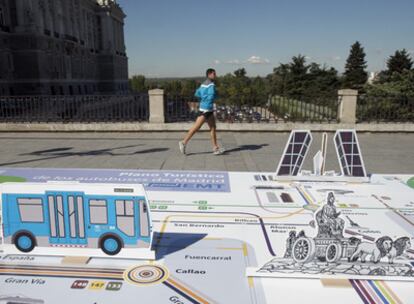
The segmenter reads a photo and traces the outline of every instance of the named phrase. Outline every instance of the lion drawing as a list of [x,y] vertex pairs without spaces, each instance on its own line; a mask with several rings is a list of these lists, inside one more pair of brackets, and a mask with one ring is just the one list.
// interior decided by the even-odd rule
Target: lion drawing
[[370,256],[370,261],[374,263],[378,263],[381,259],[389,253],[392,248],[393,242],[391,238],[387,236],[382,237],[377,239],[375,243],[361,242],[357,247],[355,251],[349,259],[349,261],[355,262],[360,258],[362,263],[365,263],[367,256]]
[[393,245],[391,249],[388,254],[389,262],[391,264],[393,263],[395,258],[401,256],[405,253],[406,249],[407,251],[411,246],[410,238],[408,237],[400,237],[393,242]]

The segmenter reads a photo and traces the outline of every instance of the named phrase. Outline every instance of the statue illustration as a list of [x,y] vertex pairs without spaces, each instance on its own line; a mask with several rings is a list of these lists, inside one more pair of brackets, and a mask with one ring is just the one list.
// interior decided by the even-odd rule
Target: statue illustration
[[349,259],[350,262],[356,262],[359,258],[362,263],[366,263],[368,255],[370,258],[370,262],[374,263],[378,263],[381,259],[389,254],[392,248],[393,244],[393,240],[388,236],[384,236],[377,239],[375,243],[369,242],[363,242],[359,243],[356,249],[352,255]]
[[336,211],[335,202],[335,197],[333,192],[329,192],[327,196],[327,202],[316,214],[316,219],[318,226],[318,237],[326,237],[343,238],[343,233],[345,222],[342,218],[339,217],[341,213]]
[[295,242],[297,238],[296,235],[296,230],[295,232],[294,230],[289,232],[289,236],[287,240],[286,241],[286,250],[284,256],[284,258],[290,258],[292,255],[292,249],[293,245]]
[[292,256],[293,245],[295,244],[296,240],[297,240],[302,237],[306,237],[304,230],[302,230],[297,234],[296,235],[296,231],[293,230],[289,232],[289,236],[287,240],[286,241],[286,248],[284,256],[284,258],[291,258]]

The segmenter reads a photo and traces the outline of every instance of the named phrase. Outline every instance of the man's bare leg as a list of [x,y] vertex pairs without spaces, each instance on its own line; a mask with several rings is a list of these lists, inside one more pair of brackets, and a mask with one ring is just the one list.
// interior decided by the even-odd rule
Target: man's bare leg
[[219,147],[217,141],[216,128],[216,124],[214,115],[211,115],[207,121],[208,125],[210,129],[210,134],[213,147],[213,149],[214,151],[219,149]]
[[195,124],[192,127],[188,132],[183,141],[184,145],[186,145],[197,131],[201,128],[201,126],[205,123],[206,119],[203,115],[200,115],[196,120]]

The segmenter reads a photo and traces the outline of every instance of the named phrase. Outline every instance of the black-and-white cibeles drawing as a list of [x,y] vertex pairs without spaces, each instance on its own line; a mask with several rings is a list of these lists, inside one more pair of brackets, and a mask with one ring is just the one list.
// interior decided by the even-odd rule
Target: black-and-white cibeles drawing
[[[370,261],[374,263],[378,263],[381,259],[389,254],[393,246],[393,241],[389,236],[384,236],[377,239],[375,243],[369,242],[363,242],[359,243],[355,251],[349,259],[349,261],[355,262],[360,258],[362,263],[365,263],[367,256],[372,257]],[[389,263],[392,263],[391,258]]]
[[345,217],[348,219],[348,220],[352,228],[353,227],[360,227],[359,224],[354,221],[348,216]]
[[[325,204],[315,212],[315,219],[317,234],[313,237],[307,236],[303,229],[298,233],[293,230],[289,232],[283,258],[275,258],[257,270],[257,273],[281,273],[290,274],[295,273],[313,275],[341,275],[364,276],[387,276],[414,277],[414,269],[410,262],[410,258],[407,253],[411,246],[410,238],[406,236],[399,237],[394,239],[386,235],[381,236],[371,241],[354,236],[344,237],[345,227],[345,221],[335,205],[336,200],[333,192],[328,192]],[[346,216],[350,224],[350,228],[356,228],[360,226]]]

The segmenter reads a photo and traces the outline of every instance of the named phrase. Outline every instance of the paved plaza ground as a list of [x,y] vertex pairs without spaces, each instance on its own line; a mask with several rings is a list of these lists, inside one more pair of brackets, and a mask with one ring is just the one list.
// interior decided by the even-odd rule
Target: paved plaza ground
[[[219,132],[219,141],[228,151],[225,155],[217,156],[212,155],[209,134],[205,132],[197,134],[188,146],[188,155],[184,156],[178,152],[178,141],[183,136],[183,132],[143,132],[141,133],[0,133],[0,166],[15,167],[102,168],[188,170],[258,171],[275,171],[289,134],[268,132],[255,133]],[[360,133],[359,139],[368,173],[414,173],[414,134],[406,133]],[[332,140],[333,133],[329,133],[327,169],[339,170]],[[305,163],[305,169],[311,169],[313,156],[320,146],[321,133],[313,133],[314,139],[311,151]]]

